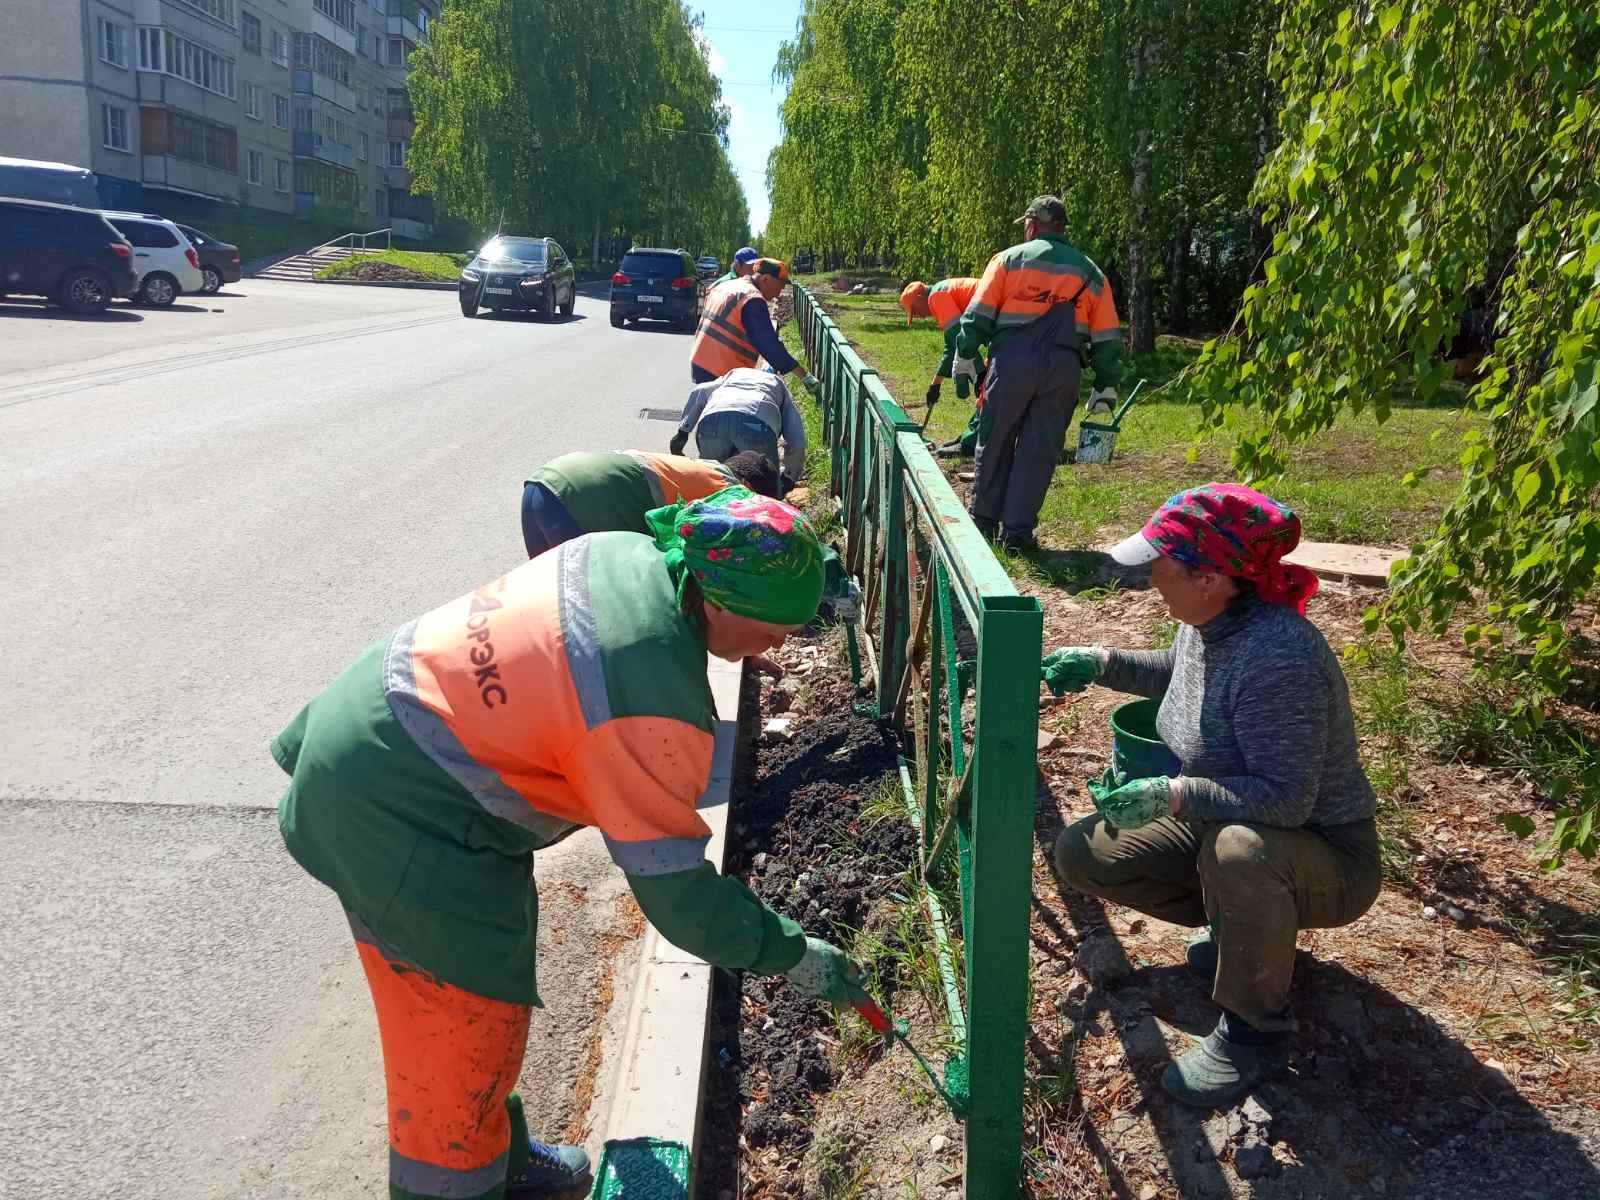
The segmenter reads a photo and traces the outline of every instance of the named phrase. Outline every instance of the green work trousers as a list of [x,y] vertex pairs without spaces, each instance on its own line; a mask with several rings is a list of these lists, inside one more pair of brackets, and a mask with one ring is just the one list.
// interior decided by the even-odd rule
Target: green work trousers
[[1295,1029],[1288,998],[1299,929],[1343,926],[1357,920],[1375,902],[1381,883],[1378,837],[1372,818],[1339,826],[1288,828],[1242,823],[1201,823],[1169,816],[1133,830],[1117,830],[1097,814],[1067,826],[1055,841],[1054,860],[1059,877],[1075,889],[1182,926],[1211,925],[1219,954],[1212,999],[1263,1032]]

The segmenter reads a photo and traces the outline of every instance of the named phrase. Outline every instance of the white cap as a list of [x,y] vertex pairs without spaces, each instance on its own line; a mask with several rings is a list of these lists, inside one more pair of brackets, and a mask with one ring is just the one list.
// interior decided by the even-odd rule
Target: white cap
[[1118,563],[1127,566],[1137,566],[1151,563],[1160,556],[1159,551],[1140,533],[1136,533],[1118,543],[1109,550],[1110,557]]

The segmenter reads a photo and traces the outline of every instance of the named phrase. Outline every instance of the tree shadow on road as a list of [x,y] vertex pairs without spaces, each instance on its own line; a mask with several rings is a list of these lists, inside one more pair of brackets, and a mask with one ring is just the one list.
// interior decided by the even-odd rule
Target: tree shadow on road
[[137,323],[146,319],[143,314],[120,308],[110,308],[99,314],[74,314],[58,307],[49,306],[43,301],[36,302],[7,300],[0,303],[0,317],[18,320],[48,320],[82,322],[127,323]]

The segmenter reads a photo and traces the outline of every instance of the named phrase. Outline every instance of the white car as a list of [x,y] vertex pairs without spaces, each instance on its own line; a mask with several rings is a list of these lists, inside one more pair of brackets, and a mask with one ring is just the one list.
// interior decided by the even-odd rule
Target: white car
[[103,215],[132,245],[134,266],[140,282],[132,301],[158,307],[169,307],[182,292],[202,292],[204,281],[197,252],[173,221],[153,215],[103,210]]

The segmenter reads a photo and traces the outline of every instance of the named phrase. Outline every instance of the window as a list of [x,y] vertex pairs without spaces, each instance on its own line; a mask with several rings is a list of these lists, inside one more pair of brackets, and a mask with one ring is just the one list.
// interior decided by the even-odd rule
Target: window
[[241,33],[243,49],[248,53],[260,55],[262,51],[262,26],[259,18],[249,13],[243,13],[241,17]]
[[288,40],[281,31],[273,29],[270,36],[271,56],[273,63],[280,67],[288,67],[290,62]]
[[102,127],[103,145],[107,148],[123,152],[131,153],[127,110],[119,107],[102,104]]
[[318,11],[348,29],[354,29],[355,6],[353,0],[313,0],[313,7]]
[[408,90],[390,88],[388,92],[386,108],[389,116],[402,117],[408,120],[412,119],[412,109]]
[[281,95],[274,94],[273,98],[274,104],[274,125],[279,129],[287,130],[290,126],[290,114],[291,108],[289,99]]
[[393,139],[387,141],[387,153],[385,164],[390,167],[404,168],[407,144],[404,140]]
[[234,10],[234,0],[181,0],[184,4],[230,26],[233,24]]
[[233,99],[235,92],[233,61],[173,33],[159,28],[141,27],[139,31],[139,67],[140,71],[159,72],[182,78],[204,89]]
[[262,90],[258,84],[246,83],[243,89],[243,103],[245,116],[258,120],[262,120]]
[[136,248],[171,249],[180,243],[174,232],[165,225],[123,218],[108,218],[116,229]]
[[287,160],[275,159],[275,190],[280,193],[288,193],[290,189],[290,164]]
[[218,124],[175,111],[151,108],[142,109],[142,149],[146,155],[165,155],[185,159],[230,172],[238,172],[237,132],[233,127]]
[[390,38],[388,44],[388,65],[392,67],[405,66],[405,57],[404,44],[401,38]]
[[359,136],[358,158],[362,161],[368,161],[370,146],[368,133],[363,131]]
[[375,87],[371,91],[372,97],[371,103],[372,111],[375,115],[383,115],[385,111],[383,96],[384,94],[382,89]]
[[246,163],[245,182],[252,185],[260,185],[262,181],[263,163],[263,153],[256,150],[246,150]]
[[344,85],[349,86],[353,57],[321,37],[296,31],[293,36],[293,59],[295,68],[308,69]]
[[360,58],[369,56],[368,41],[368,31],[366,26],[358,24],[356,29],[357,37],[357,54]]
[[125,27],[102,18],[97,18],[97,47],[100,60],[116,67],[127,68],[127,45],[125,37],[126,31]]

